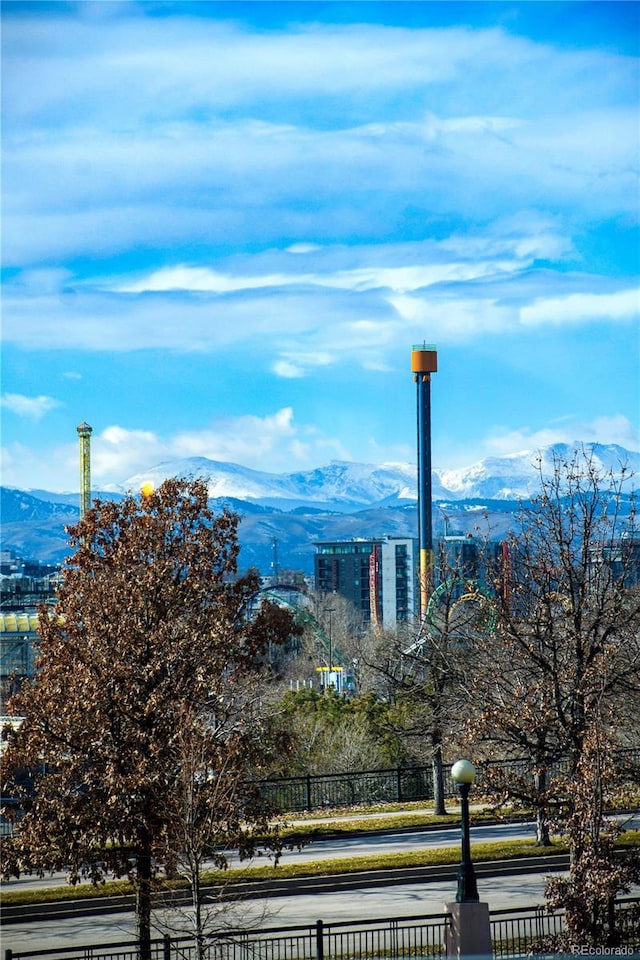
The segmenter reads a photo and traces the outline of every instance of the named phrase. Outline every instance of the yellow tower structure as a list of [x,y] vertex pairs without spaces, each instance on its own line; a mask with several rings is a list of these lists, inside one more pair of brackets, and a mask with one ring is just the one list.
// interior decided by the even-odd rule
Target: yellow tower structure
[[84,517],[91,505],[90,444],[90,440],[92,432],[92,428],[88,423],[84,422],[77,427],[79,439],[80,475],[80,518]]

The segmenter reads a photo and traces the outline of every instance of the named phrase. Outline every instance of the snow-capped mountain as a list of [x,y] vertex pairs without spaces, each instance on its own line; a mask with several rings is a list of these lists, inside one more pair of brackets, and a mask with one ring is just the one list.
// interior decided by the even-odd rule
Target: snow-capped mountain
[[[281,565],[312,572],[316,541],[385,536],[417,536],[417,489],[415,465],[392,462],[378,466],[338,461],[314,470],[287,474],[274,474],[201,458],[166,461],[119,484],[119,492],[94,492],[97,499],[121,498],[127,491],[137,492],[145,481],[158,485],[171,476],[196,477],[206,480],[211,497],[240,514],[241,564],[257,566],[265,572],[271,568],[273,539],[277,539]],[[529,499],[539,488],[539,471],[551,473],[555,461],[570,459],[576,446],[556,444],[541,451],[487,459],[460,470],[434,470],[432,480],[434,536],[450,533],[473,534],[481,522],[483,533],[498,538],[511,529],[519,501]],[[78,495],[1,488],[2,544],[25,558],[58,563],[69,551],[65,526],[78,518]],[[629,493],[640,477],[640,454],[612,445],[580,444],[596,469],[620,476],[623,464],[634,478],[629,482]]]
[[255,470],[236,464],[199,458],[166,461],[130,478],[118,487],[123,491],[137,491],[146,481],[158,485],[168,477],[186,477],[206,480],[211,498],[231,498],[289,509],[310,505],[330,504],[337,509],[350,509],[374,504],[391,497],[395,499],[416,499],[416,481],[415,468],[408,464],[385,464],[378,466],[333,460],[329,465],[312,470],[288,474],[276,474]]
[[[329,505],[341,510],[374,505],[415,501],[417,497],[416,467],[407,463],[388,463],[377,466],[343,461],[332,461],[329,465],[312,470],[286,474],[267,473],[235,464],[199,458],[167,461],[129,479],[119,486],[123,492],[139,490],[144,482],[150,481],[157,485],[170,476],[201,478],[207,482],[210,496],[214,498],[228,497],[288,509],[309,505]],[[465,468],[454,470],[434,469],[432,479],[432,499],[460,500],[465,499],[517,500],[530,498],[538,489],[540,472],[551,474],[555,462],[571,457],[574,445],[556,444],[539,451],[527,451],[512,455],[485,459]],[[619,476],[624,464],[630,473],[640,473],[640,455],[615,445],[583,444],[585,453],[592,458],[595,468]]]
[[640,454],[625,449],[617,445],[606,445],[595,443],[573,444],[558,443],[536,451],[527,451],[501,457],[486,458],[464,469],[436,471],[442,487],[450,499],[489,498],[499,500],[526,499],[536,494],[540,486],[540,473],[548,476],[552,474],[556,463],[569,460],[577,449],[584,450],[585,456],[591,459],[594,468],[599,472],[618,478],[635,474],[636,482],[640,468]]

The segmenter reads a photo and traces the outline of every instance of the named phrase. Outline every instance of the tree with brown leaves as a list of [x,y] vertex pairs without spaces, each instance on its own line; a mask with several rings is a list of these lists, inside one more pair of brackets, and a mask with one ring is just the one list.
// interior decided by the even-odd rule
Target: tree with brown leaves
[[[616,753],[615,731],[602,722],[595,722],[590,728],[584,741],[582,755],[572,776],[561,779],[557,786],[557,793],[564,789],[564,802],[561,806],[557,820],[570,845],[571,861],[569,874],[547,880],[545,894],[549,907],[565,909],[566,930],[552,941],[553,948],[568,951],[579,946],[616,948],[622,945],[623,939],[615,904],[616,898],[622,893],[628,894],[640,880],[640,852],[636,850],[622,851],[616,849],[615,842],[624,829],[624,821],[606,817],[606,802],[617,795],[626,777],[634,777],[634,773]],[[632,907],[626,917],[626,923],[639,924],[640,910]]]
[[[136,916],[142,958],[150,956],[151,897],[155,871],[175,858],[180,839],[175,802],[185,795],[185,742],[192,753],[197,743],[201,774],[204,769],[213,817],[220,797],[229,842],[247,846],[246,822],[264,822],[264,811],[241,788],[245,779],[264,773],[262,739],[251,726],[250,713],[242,720],[230,705],[238,700],[249,678],[266,669],[265,652],[270,644],[283,642],[293,629],[290,615],[268,603],[254,610],[259,584],[257,573],[237,577],[237,516],[227,512],[216,515],[209,509],[205,483],[173,479],[141,497],[128,496],[120,502],[99,501],[69,533],[74,553],[67,561],[56,605],[39,611],[40,642],[36,676],[10,702],[11,713],[24,718],[5,755],[3,792],[20,800],[6,812],[14,818],[14,836],[5,853],[4,871],[11,873],[68,869],[72,884],[86,877],[97,884],[108,875],[131,877],[136,891]],[[221,721],[232,713],[236,721],[232,730]]]

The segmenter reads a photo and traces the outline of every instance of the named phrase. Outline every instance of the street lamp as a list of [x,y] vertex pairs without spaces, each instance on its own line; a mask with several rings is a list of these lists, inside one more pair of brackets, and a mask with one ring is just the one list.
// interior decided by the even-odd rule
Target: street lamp
[[463,759],[454,763],[451,772],[451,776],[456,785],[461,798],[462,830],[462,859],[458,872],[458,883],[456,899],[457,903],[479,902],[479,898],[474,870],[471,858],[470,845],[469,804],[468,798],[471,786],[475,778],[475,767],[470,761]]

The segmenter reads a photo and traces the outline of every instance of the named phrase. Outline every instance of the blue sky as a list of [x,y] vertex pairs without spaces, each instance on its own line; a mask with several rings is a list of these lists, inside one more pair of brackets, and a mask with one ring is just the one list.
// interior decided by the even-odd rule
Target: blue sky
[[203,456],[276,472],[310,469],[338,458],[376,463],[415,460],[415,394],[410,372],[411,345],[424,341],[438,345],[439,366],[432,388],[433,466],[451,468],[564,440],[594,440],[638,450],[639,4],[614,2],[148,3],[96,1],[85,3],[3,3],[3,483],[14,486],[66,490],[78,489],[77,423],[93,425],[92,484],[102,490],[171,457]]

